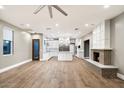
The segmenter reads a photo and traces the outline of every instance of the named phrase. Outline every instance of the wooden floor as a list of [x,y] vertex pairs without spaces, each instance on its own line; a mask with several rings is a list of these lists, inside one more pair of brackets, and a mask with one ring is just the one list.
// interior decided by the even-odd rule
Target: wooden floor
[[75,59],[71,62],[59,62],[58,63],[57,58],[52,58],[52,59],[46,62],[30,62],[21,66],[8,71],[4,73],[0,74],[0,87],[11,88],[32,88],[30,87],[37,88],[45,88],[43,87],[50,88],[78,88],[83,87],[81,88],[88,87],[92,87],[90,88],[99,87],[124,87],[124,81],[117,79],[107,79],[103,78],[96,73],[89,69],[83,60],[77,59],[79,58],[73,58]]

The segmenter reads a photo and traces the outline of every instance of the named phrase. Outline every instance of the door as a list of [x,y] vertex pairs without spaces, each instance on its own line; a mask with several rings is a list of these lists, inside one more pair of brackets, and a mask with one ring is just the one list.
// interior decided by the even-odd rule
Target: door
[[32,50],[33,48],[32,53],[32,60],[39,60],[40,59],[39,55],[40,55],[39,49],[40,49],[39,39],[33,39],[32,42]]
[[89,40],[85,40],[87,41],[84,41],[84,57],[87,57],[88,59],[89,55],[89,49],[90,51],[89,47],[90,49],[90,44]]

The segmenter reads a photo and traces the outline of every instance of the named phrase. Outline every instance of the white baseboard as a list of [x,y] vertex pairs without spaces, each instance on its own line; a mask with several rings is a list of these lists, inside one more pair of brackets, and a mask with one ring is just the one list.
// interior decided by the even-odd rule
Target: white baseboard
[[40,61],[48,61],[50,59],[40,59]]
[[40,61],[48,61],[45,59],[40,59]]
[[2,69],[0,69],[0,73],[2,73],[11,69],[19,66],[32,61],[32,59],[28,59],[30,60],[26,60],[24,61],[11,66],[6,67]]
[[45,59],[40,59],[40,61],[47,61],[51,58],[52,58],[52,56]]
[[124,75],[119,73],[117,73],[117,77],[123,80],[124,80]]

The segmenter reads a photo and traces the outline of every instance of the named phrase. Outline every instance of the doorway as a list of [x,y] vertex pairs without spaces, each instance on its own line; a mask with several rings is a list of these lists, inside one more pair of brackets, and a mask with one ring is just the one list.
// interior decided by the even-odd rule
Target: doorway
[[87,40],[85,41],[84,42],[84,56],[85,58],[89,58],[89,54],[90,46],[90,42],[91,41]]
[[32,60],[39,60],[40,58],[40,51],[39,53],[40,47],[40,42],[39,41],[41,40],[37,39],[33,39],[32,42]]

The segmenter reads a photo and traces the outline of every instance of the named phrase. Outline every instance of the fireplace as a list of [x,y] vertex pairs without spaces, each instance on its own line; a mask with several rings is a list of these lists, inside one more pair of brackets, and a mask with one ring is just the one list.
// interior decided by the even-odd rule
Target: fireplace
[[99,52],[93,52],[93,60],[97,62],[99,62]]
[[110,65],[111,63],[111,49],[92,49],[91,54],[92,60],[93,60],[102,64],[106,65]]

